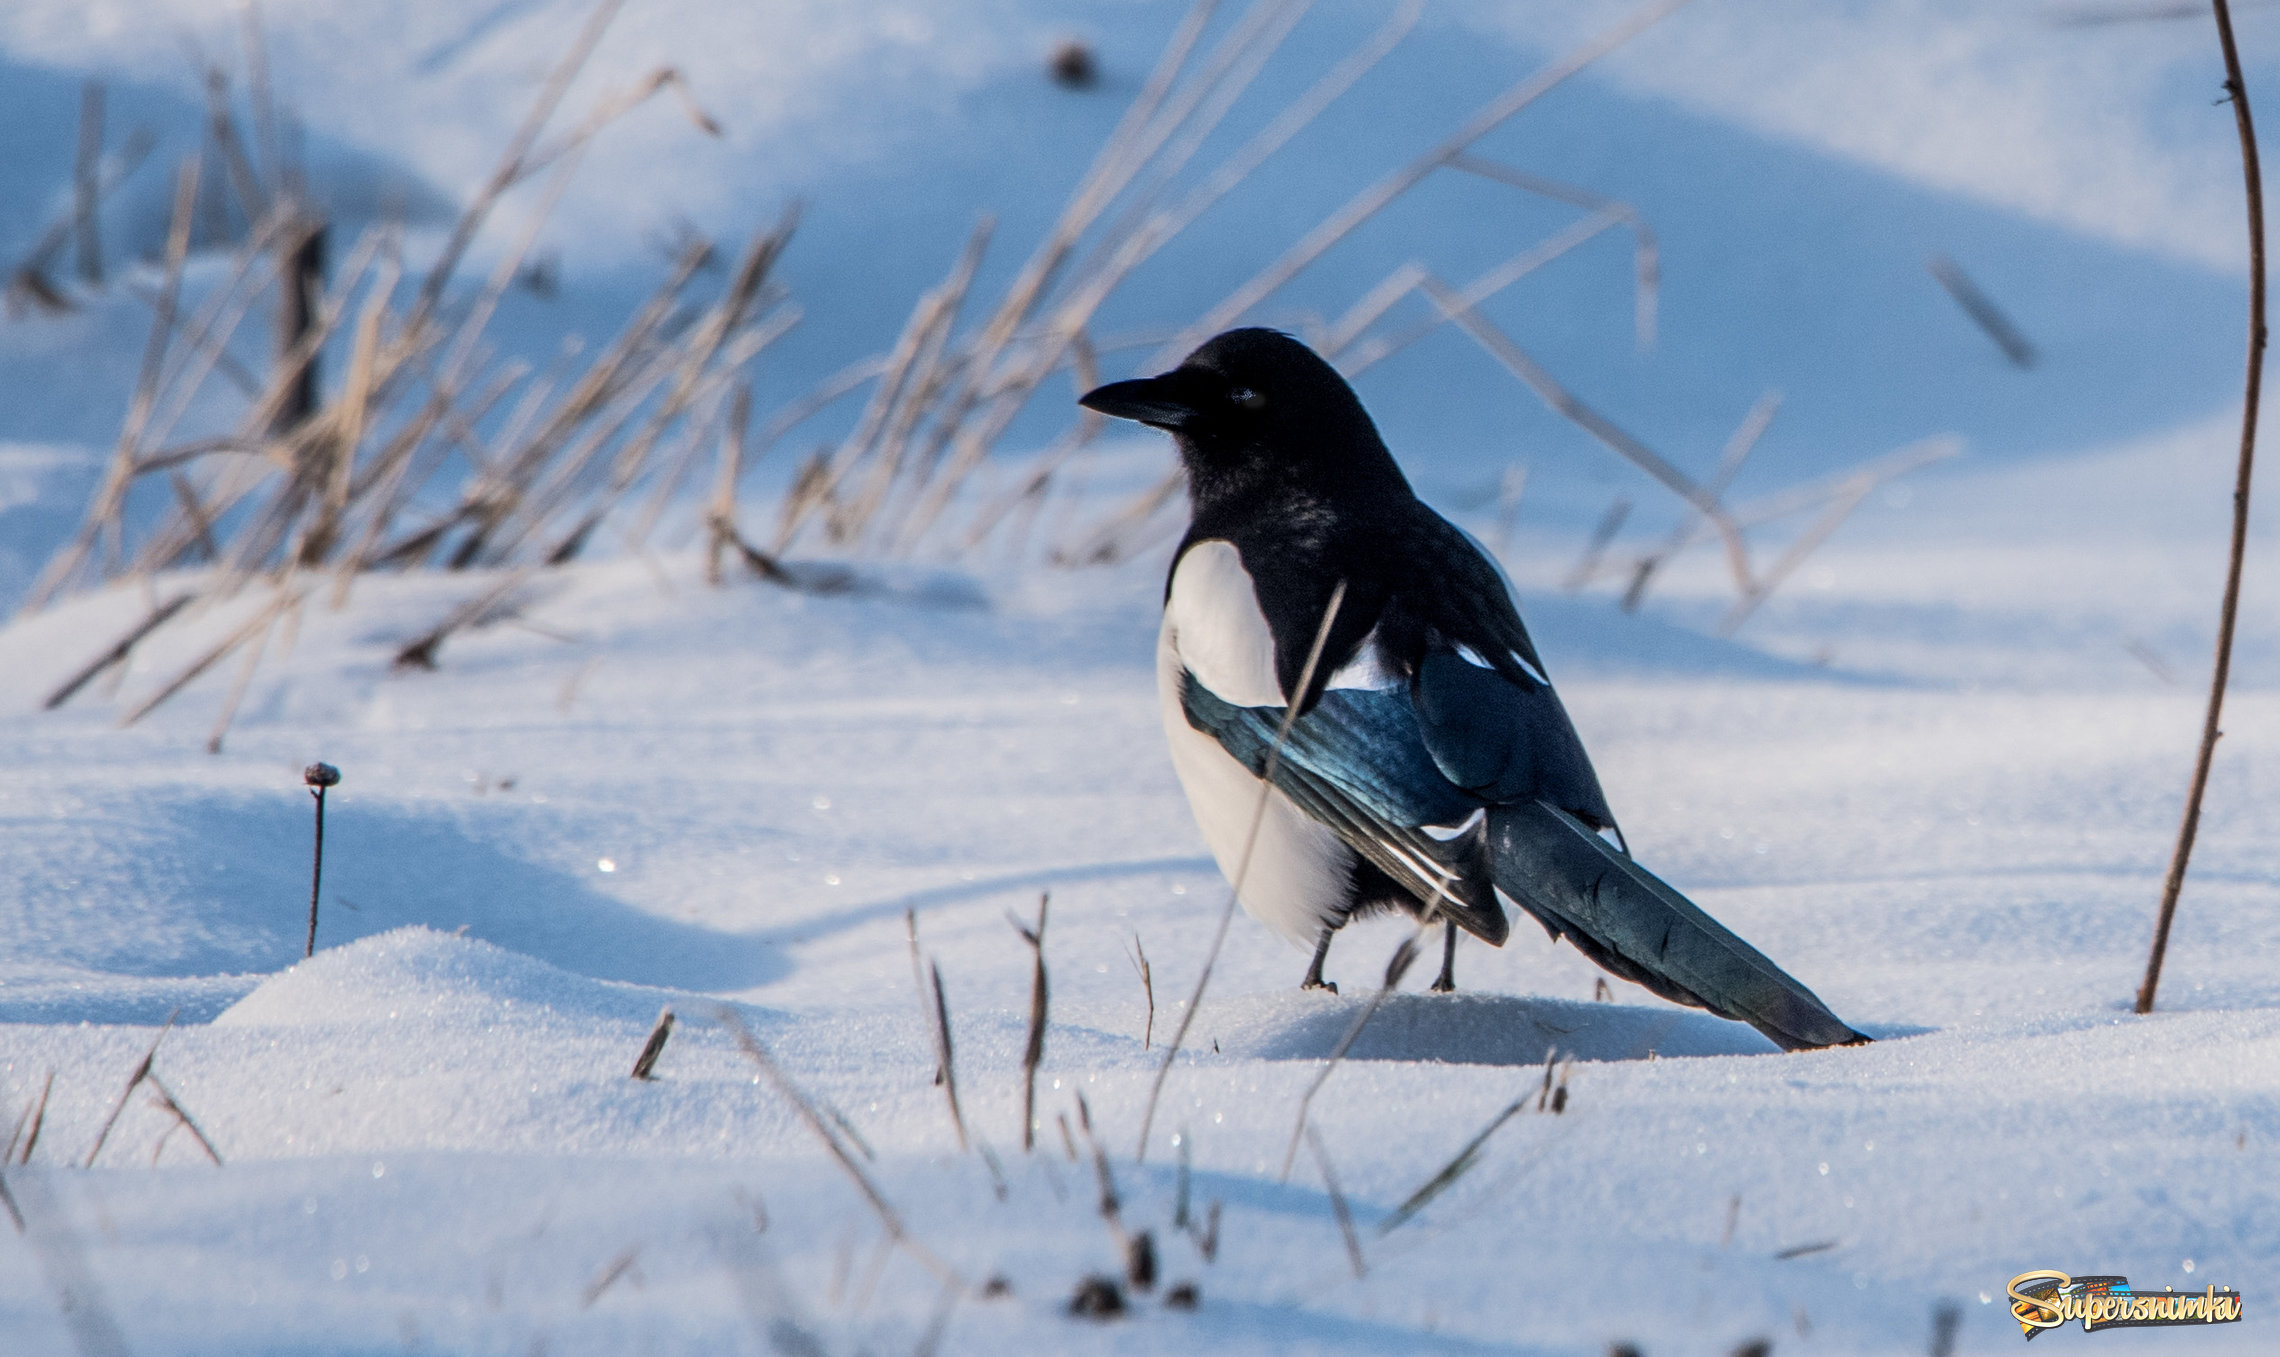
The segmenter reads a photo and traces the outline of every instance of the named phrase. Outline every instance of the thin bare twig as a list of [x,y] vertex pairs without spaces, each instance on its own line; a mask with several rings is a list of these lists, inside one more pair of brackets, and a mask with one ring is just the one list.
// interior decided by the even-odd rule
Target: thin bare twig
[[2267,343],[2265,240],[2260,166],[2253,121],[2227,0],[2212,0],[2226,69],[2226,89],[2234,108],[2246,189],[2250,253],[2250,306],[2242,431],[2237,464],[2229,558],[2208,704],[2176,847],[2164,883],[2160,908],[2145,976],[2136,998],[2135,1011],[2144,1015],[2152,1011],[2174,915],[2197,832],[2203,798],[2217,742],[2235,632],[2249,518],[2250,494],[2264,355]]

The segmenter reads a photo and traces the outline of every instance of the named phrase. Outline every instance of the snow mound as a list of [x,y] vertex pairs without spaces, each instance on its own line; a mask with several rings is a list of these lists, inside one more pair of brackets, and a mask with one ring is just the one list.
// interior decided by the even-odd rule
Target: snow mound
[[643,1024],[653,1020],[660,1005],[677,997],[670,992],[585,978],[487,942],[414,925],[370,937],[320,954],[269,978],[214,1019],[216,1026],[300,1026],[412,1020],[451,1025],[493,1025],[513,1015],[529,1020],[578,1019]]
[[[1748,1026],[1690,1010],[1483,993],[1449,995],[1394,994],[1377,1010],[1348,1053],[1349,1059],[1493,1065],[1541,1064],[1548,1052],[1583,1061],[1641,1060],[1656,1057],[1766,1054],[1778,1049]],[[1343,996],[1296,992],[1231,998],[1215,1015],[1222,1030],[1237,1033],[1220,1044],[1226,1055],[1273,1060],[1309,1060],[1329,1057],[1370,998],[1366,991]]]

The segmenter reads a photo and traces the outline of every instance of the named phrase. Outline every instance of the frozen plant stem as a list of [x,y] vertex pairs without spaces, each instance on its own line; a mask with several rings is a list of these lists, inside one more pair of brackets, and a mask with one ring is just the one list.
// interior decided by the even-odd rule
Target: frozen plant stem
[[1035,1124],[1035,1078],[1043,1055],[1049,1003],[1047,974],[1042,949],[1050,897],[1048,892],[1041,895],[1037,924],[1034,931],[1013,920],[1014,926],[1033,950],[1033,977],[1028,1030],[1023,1059],[1024,1080],[1022,1142],[1025,1153],[1033,1149]]
[[2250,309],[2243,418],[2234,492],[2230,553],[2221,610],[2209,699],[2177,843],[2167,872],[2145,976],[2136,998],[2135,1011],[2142,1015],[2152,1011],[2173,918],[2197,832],[2203,798],[2217,740],[2234,638],[2248,522],[2251,483],[2264,351],[2266,347],[2266,267],[2261,175],[2253,122],[2227,0],[2211,0],[2226,68],[2225,86],[2235,114],[2245,180],[2250,253]]
[[630,1077],[636,1080],[649,1081],[654,1079],[654,1068],[668,1041],[676,1019],[674,1011],[669,1005],[662,1009],[633,1066]]
[[321,762],[310,764],[304,771],[304,782],[311,790],[315,805],[314,842],[308,923],[304,958],[312,957],[317,930],[324,833],[324,815],[327,789],[341,781],[341,773],[334,766]]

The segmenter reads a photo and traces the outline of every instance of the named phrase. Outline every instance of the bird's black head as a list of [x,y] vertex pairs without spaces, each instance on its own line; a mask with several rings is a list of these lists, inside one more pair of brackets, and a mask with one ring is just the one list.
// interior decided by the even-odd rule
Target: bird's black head
[[1167,430],[1175,436],[1195,493],[1201,498],[1240,487],[1291,484],[1319,491],[1407,491],[1406,484],[1358,398],[1337,371],[1300,341],[1272,329],[1248,328],[1225,332],[1196,349],[1175,369],[1160,376],[1108,384],[1085,394],[1079,403],[1098,412]]

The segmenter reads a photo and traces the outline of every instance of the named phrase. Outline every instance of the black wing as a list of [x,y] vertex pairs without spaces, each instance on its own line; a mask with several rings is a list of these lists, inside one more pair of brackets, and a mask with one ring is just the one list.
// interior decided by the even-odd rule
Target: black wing
[[[1483,940],[1500,945],[1508,934],[1508,922],[1495,897],[1487,858],[1483,801],[1449,782],[1427,751],[1409,695],[1401,690],[1333,689],[1293,722],[1274,762],[1274,786],[1411,894]],[[1211,737],[1255,775],[1264,777],[1285,712],[1276,708],[1240,706],[1223,700],[1188,673],[1182,682],[1182,707],[1191,726]],[[1446,839],[1427,832],[1428,827],[1463,827]]]

